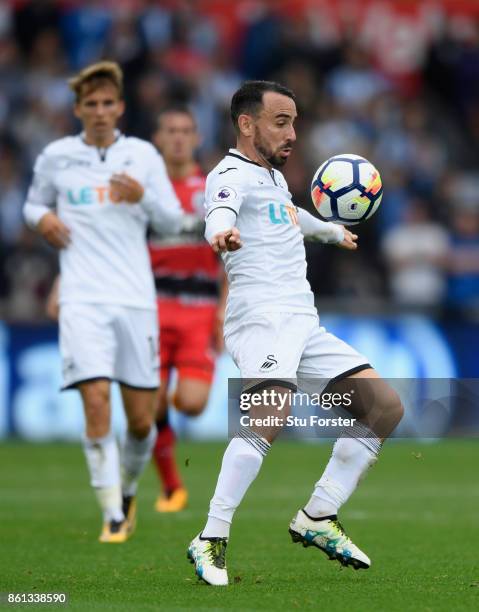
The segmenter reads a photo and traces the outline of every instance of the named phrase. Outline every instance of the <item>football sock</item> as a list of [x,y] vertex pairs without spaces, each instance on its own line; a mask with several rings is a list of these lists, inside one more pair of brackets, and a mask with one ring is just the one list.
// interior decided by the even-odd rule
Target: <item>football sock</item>
[[215,492],[210,504],[207,523],[201,535],[203,538],[222,537],[228,537],[231,523],[234,513],[259,471],[264,457],[270,448],[270,444],[263,438],[246,428],[242,428],[236,437],[231,440],[224,454]]
[[135,436],[129,431],[127,431],[124,445],[122,451],[122,467],[121,471],[122,479],[122,489],[123,495],[128,496],[136,495],[139,479],[151,457],[152,450],[156,437],[156,428],[152,426],[147,436],[140,439]]
[[104,522],[108,522],[112,520],[119,521],[123,520],[124,516],[122,510],[122,498],[120,478],[120,464],[118,447],[115,438],[111,432],[105,436],[100,438],[83,438],[83,445],[84,450],[90,475],[90,481],[92,486],[95,490],[98,501],[103,513]]
[[174,451],[176,441],[176,437],[174,432],[168,421],[168,412],[164,418],[156,422],[157,435],[153,453],[153,458],[157,469],[158,475],[162,483],[164,491],[167,496],[173,491],[183,486],[182,481],[177,468]]
[[310,517],[317,518],[337,514],[339,508],[346,502],[368,470],[376,462],[381,446],[381,441],[368,429],[359,423],[336,441],[331,457],[321,478],[316,484],[312,495],[304,509]]

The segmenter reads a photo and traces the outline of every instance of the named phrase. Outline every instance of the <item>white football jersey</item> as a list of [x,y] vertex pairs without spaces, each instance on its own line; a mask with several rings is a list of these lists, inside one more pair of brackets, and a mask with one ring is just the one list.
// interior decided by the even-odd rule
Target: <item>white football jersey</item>
[[298,223],[297,209],[292,202],[286,181],[282,173],[277,170],[270,170],[250,160],[235,149],[230,149],[229,153],[207,176],[205,202],[207,219],[217,208],[228,208],[236,213],[236,223],[243,245],[238,251],[224,253],[223,257],[229,284],[229,290],[224,333],[229,334],[245,317],[264,312],[293,312],[317,315],[314,303],[314,297],[306,277],[306,262],[303,236]]
[[[177,233],[181,228],[183,213],[168,177],[163,160],[151,143],[117,133],[115,142],[103,150],[85,143],[83,135],[66,137],[49,144],[39,156],[34,167],[34,174],[24,211],[27,222],[34,228],[45,213],[55,209],[58,216],[71,231],[71,243],[60,251],[60,304],[77,302],[104,303],[143,308],[156,308],[155,290],[146,241],[146,230],[149,222],[158,231],[165,233]],[[145,190],[144,196],[138,204],[118,203],[111,200],[109,181],[113,174],[122,172],[139,181]]]

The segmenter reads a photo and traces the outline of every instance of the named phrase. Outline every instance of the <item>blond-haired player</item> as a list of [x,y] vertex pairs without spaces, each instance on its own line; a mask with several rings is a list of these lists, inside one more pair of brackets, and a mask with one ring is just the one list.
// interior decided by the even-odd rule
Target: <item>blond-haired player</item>
[[[156,392],[159,384],[157,348],[158,336],[155,291],[146,242],[146,230],[149,223],[160,231],[176,232],[181,229],[183,214],[168,177],[161,157],[150,143],[123,135],[115,126],[124,112],[122,72],[116,63],[104,61],[85,68],[68,82],[75,95],[74,112],[84,127],[81,134],[66,137],[49,144],[38,157],[24,210],[25,220],[52,245],[60,250],[59,320],[64,389],[76,388],[80,391],[86,420],[84,447],[91,480],[103,513],[104,524],[100,542],[124,542],[134,528],[136,509],[135,497],[139,477],[150,458],[156,432],[152,426]],[[119,382],[128,426],[121,457],[111,429],[110,388],[112,380]]]

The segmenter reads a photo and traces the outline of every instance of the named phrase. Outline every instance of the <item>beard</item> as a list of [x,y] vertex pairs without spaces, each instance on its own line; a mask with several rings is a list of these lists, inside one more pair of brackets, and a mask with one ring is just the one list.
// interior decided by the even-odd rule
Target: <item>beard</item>
[[291,148],[292,144],[290,141],[273,151],[269,145],[264,141],[258,129],[256,129],[253,143],[256,150],[264,160],[266,160],[273,168],[277,169],[282,167],[286,164],[288,157],[282,157],[280,154],[285,147]]

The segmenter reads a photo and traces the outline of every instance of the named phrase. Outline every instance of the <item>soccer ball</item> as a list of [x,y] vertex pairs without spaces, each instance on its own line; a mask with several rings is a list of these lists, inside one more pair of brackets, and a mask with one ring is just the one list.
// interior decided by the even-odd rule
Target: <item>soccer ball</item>
[[336,222],[346,225],[356,224],[371,217],[379,207],[382,199],[383,191],[381,178],[377,169],[368,161],[362,157],[351,154],[342,154],[331,157],[320,166],[313,177],[311,188],[311,194],[313,202],[322,220]]

